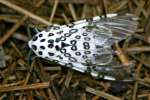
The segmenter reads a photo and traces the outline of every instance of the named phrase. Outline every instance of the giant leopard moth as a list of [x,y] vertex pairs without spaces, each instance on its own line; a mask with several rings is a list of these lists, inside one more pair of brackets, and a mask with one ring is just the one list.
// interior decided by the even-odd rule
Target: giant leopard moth
[[[67,25],[51,25],[46,29],[42,31],[37,33],[29,42],[29,46],[37,56],[48,60],[57,62],[61,65],[66,66],[83,73],[88,73],[97,78],[101,78],[109,80],[116,80],[118,76],[118,72],[124,73],[124,70],[122,70],[122,67],[111,67],[114,66],[119,66],[116,64],[114,64],[113,58],[113,54],[114,50],[112,49],[112,45],[116,42],[118,42],[130,36],[136,31],[137,27],[137,18],[131,14],[127,14],[123,16],[115,14],[107,14],[107,19],[103,16],[97,16],[90,19],[86,19],[77,21]],[[131,80],[132,77],[129,75],[126,76],[121,78],[121,80]]]

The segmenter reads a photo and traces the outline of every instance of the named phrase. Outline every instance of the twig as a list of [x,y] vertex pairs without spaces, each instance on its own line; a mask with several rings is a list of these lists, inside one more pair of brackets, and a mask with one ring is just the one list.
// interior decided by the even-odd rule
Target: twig
[[109,100],[122,100],[120,98],[116,97],[104,92],[102,92],[90,87],[86,87],[86,91],[88,92],[99,96]]
[[0,46],[0,68],[5,68],[6,66],[6,62],[5,59],[6,61],[5,56],[4,50],[2,46]]
[[20,57],[23,57],[23,55],[13,42],[10,42],[11,45],[15,50]]
[[19,12],[34,19],[37,20],[37,21],[42,23],[46,25],[50,25],[50,23],[42,18],[24,9],[6,0],[0,0],[0,4],[1,3]]
[[106,18],[107,16],[107,10],[105,4],[105,0],[100,0],[101,7],[102,7],[103,14]]
[[[31,73],[33,69],[35,62],[34,60],[31,65],[30,69],[27,74],[25,80],[23,84],[23,86],[27,86],[26,85],[28,82],[31,75]],[[22,96],[23,95],[19,96],[19,100],[22,100]]]
[[77,18],[75,10],[72,4],[68,4],[69,8],[71,12],[71,14],[74,20],[77,20]]
[[0,39],[0,45],[1,45],[14,33],[21,25],[28,17],[26,16],[24,17],[19,21],[17,21],[19,22],[15,24],[10,30],[6,32],[4,36],[1,38]]
[[66,15],[64,14],[66,13],[62,13],[62,17],[63,17],[67,25],[68,24],[70,23],[70,22]]
[[49,86],[49,82],[42,82],[44,83],[39,83],[31,84],[24,86],[15,86],[11,87],[13,86],[9,87],[5,87],[1,86],[0,88],[0,92],[7,92],[16,91],[29,90],[37,89],[48,88]]
[[55,95],[57,100],[61,100],[58,92],[54,85],[53,80],[50,81],[52,89]]
[[12,83],[8,84],[0,85],[0,89],[2,87],[8,87],[20,85],[24,83],[24,80],[22,80],[15,83]]
[[[138,85],[138,81],[136,81],[134,85],[133,93],[132,98],[132,100],[136,100],[137,98]],[[142,66],[141,62],[139,65],[138,63],[136,74],[136,79],[138,80],[140,77],[140,70]]]
[[34,63],[35,65],[35,60],[34,60],[31,65],[30,69],[27,74],[24,84],[25,86],[27,84],[31,75],[31,73],[33,69],[34,65],[35,67]]
[[70,71],[69,69],[66,77],[65,84],[66,88],[68,88],[71,80],[72,78],[73,71],[70,69]]
[[147,100],[150,100],[149,97],[150,95],[149,93],[145,93],[143,94],[139,94],[138,96],[138,100],[140,100],[140,97],[142,99],[143,98],[147,98],[145,97],[149,98]]
[[81,100],[87,100],[86,95],[86,93],[82,93],[81,98]]
[[83,9],[82,13],[81,18],[85,18],[86,16],[87,7],[86,3],[83,7]]
[[148,18],[148,14],[144,8],[145,3],[144,5],[144,3],[146,2],[134,0],[133,1],[137,6],[137,8],[135,12],[137,16],[138,14],[138,17],[141,13],[142,12],[145,17]]
[[51,15],[49,21],[51,23],[52,23],[54,15],[55,15],[56,9],[58,5],[59,1],[60,0],[55,0],[54,4]]
[[147,63],[142,59],[132,54],[129,55],[132,57],[136,60],[143,64],[145,67],[150,68],[150,65]]
[[126,51],[131,52],[150,52],[150,47],[148,46],[144,46],[140,47],[135,47],[127,48]]
[[[60,0],[60,3],[69,3],[82,4],[87,4],[96,5],[98,2],[98,0]],[[50,3],[54,3],[56,1],[54,0],[49,0]]]
[[[0,38],[0,45],[2,45],[23,24],[24,21],[27,20],[28,16],[25,16],[19,21],[15,25],[13,25],[13,27],[10,30],[6,32],[5,35],[2,38]],[[14,6],[9,2],[4,0],[0,0],[0,3],[2,3],[9,6],[13,6],[14,7],[15,6],[16,7],[16,5],[14,5]],[[38,2],[36,6],[39,7],[41,4],[43,4],[44,2],[41,2],[41,1],[43,1],[43,0],[41,0],[40,2]],[[33,11],[37,9],[33,9]],[[18,6],[17,6],[18,7]],[[21,9],[22,9],[22,8]]]

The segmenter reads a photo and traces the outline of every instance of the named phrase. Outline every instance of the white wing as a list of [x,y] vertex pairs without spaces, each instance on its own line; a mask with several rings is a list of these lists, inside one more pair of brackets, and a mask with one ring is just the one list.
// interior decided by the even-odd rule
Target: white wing
[[[113,49],[110,47],[116,42],[118,42],[134,33],[137,27],[137,23],[134,16],[130,15],[122,16],[111,15],[107,15],[108,17],[109,18],[105,18],[100,16],[94,17],[91,19],[85,20],[81,20],[68,25],[54,25],[43,31],[39,33],[35,36],[36,38],[30,41],[29,45],[38,56],[44,58],[51,60],[56,60],[62,65],[67,65],[65,64],[71,65],[72,68],[81,72],[89,71],[88,72],[93,76],[99,77],[99,74],[101,74],[103,70],[106,75],[108,71],[110,74],[112,70],[114,72],[113,68],[108,68],[107,65],[111,65],[108,67],[112,67],[111,63],[113,62]],[[53,40],[53,48],[49,47],[49,40]],[[40,46],[45,46],[45,49],[40,48]],[[63,52],[60,50],[64,49],[64,51]],[[38,36],[42,34],[44,36]],[[53,36],[48,36],[51,35]]]

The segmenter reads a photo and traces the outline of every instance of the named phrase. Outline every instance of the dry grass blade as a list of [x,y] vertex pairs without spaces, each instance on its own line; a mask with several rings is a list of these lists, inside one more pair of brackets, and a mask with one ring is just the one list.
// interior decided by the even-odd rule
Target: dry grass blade
[[127,48],[126,50],[129,52],[150,52],[150,47],[148,46],[145,46],[141,47],[137,47]]
[[72,70],[68,70],[67,76],[66,77],[65,84],[66,88],[69,88],[69,85],[72,78],[73,71]]
[[27,17],[24,17],[17,23],[9,30],[8,30],[2,38],[0,38],[0,45],[1,45],[13,34],[16,30],[17,29],[21,26],[21,24],[29,17],[25,16]]
[[111,100],[122,100],[120,98],[116,97],[104,92],[102,92],[90,87],[86,87],[86,91],[95,95],[97,95],[106,99]]
[[[11,29],[7,31],[4,36],[2,38],[0,38],[0,45],[2,45],[23,23],[25,20],[27,20],[28,16],[25,16],[14,25],[13,26]],[[36,6],[39,7],[43,3],[43,0],[40,1],[40,2],[38,2]],[[6,1],[1,0],[0,3],[3,2],[6,4],[8,3],[10,7],[12,4]],[[33,12],[35,9],[33,9]],[[41,1],[42,1],[42,2]]]
[[33,90],[38,89],[48,88],[49,86],[49,82],[44,82],[42,83],[28,84],[29,85],[21,86],[17,86],[5,87],[1,86],[0,88],[0,92],[8,92],[17,91],[27,90],[31,90],[35,89]]
[[81,100],[87,100],[86,95],[86,93],[83,93],[81,96]]
[[0,68],[2,68],[6,67],[5,56],[4,50],[3,49],[1,45],[0,47]]
[[55,14],[59,1],[60,0],[55,0],[55,1],[52,12],[50,17],[49,22],[52,23],[53,18]]
[[72,4],[68,4],[69,8],[71,12],[71,14],[74,20],[77,20],[77,16],[74,8]]
[[24,9],[6,0],[0,0],[0,4],[1,3],[19,12],[34,19],[39,22],[40,22],[46,25],[50,25],[50,23],[42,18]]
[[0,87],[11,87],[23,84],[24,82],[24,80],[22,80],[15,83],[12,83],[8,84],[0,85]]
[[[138,82],[139,81],[135,82],[133,92],[132,100],[136,100],[137,98],[138,86]],[[140,77],[140,72],[142,64],[141,63],[137,65],[136,77],[137,81]]]
[[[72,3],[79,4],[89,4],[94,5],[98,3],[98,0],[91,0],[93,1],[89,0],[60,0],[60,3],[70,3],[74,4]],[[50,3],[54,3],[56,1],[54,0],[49,0]]]
[[17,47],[12,41],[11,43],[12,48],[13,47],[20,57],[23,57],[23,55]]
[[70,22],[66,15],[64,14],[66,13],[62,13],[62,17],[63,17],[67,25],[68,24],[70,23]]

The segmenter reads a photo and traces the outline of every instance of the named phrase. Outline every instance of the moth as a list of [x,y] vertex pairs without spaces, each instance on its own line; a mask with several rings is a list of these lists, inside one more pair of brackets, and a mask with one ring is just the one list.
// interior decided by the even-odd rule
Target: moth
[[67,25],[56,25],[58,24],[50,25],[48,28],[37,33],[28,43],[29,46],[37,56],[48,60],[57,62],[59,64],[70,68],[83,73],[87,73],[94,77],[98,78],[102,78],[108,80],[117,80],[117,79],[126,81],[127,80],[131,80],[134,76],[133,72],[129,75],[123,70],[123,66],[118,63],[114,60],[114,56],[115,50],[111,47],[115,44],[113,43],[119,42],[128,37],[129,37],[136,31],[137,27],[137,19],[134,15],[130,14],[123,15],[113,14],[107,14],[107,17],[101,16],[97,16],[89,19],[85,19],[73,22]]

